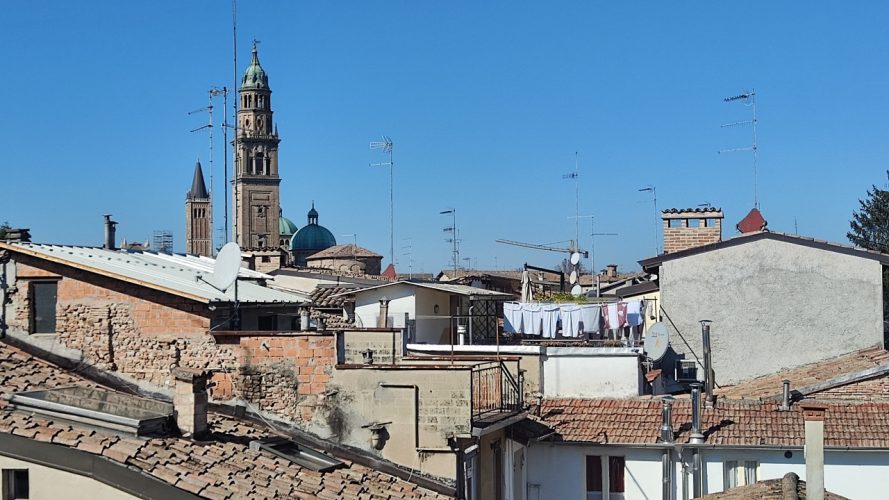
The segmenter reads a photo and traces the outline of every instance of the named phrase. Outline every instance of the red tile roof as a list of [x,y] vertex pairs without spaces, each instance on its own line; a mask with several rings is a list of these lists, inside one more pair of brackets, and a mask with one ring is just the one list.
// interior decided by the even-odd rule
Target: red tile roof
[[[551,399],[543,402],[540,413],[543,422],[555,428],[557,440],[569,442],[586,442],[600,444],[656,444],[660,433],[661,412],[662,402],[656,398],[614,400]],[[748,401],[719,401],[716,409],[704,409],[702,413],[702,431],[708,444],[756,446],[802,446],[804,442],[804,420],[798,404],[794,404],[790,411],[779,411],[776,402]],[[825,416],[825,447],[842,447],[889,448],[889,403],[829,403]],[[691,423],[691,404],[689,400],[676,400],[673,406],[673,427],[677,442],[687,442]]]
[[[117,463],[136,468],[149,475],[176,487],[207,498],[246,498],[269,497],[304,498],[361,498],[428,499],[449,498],[409,482],[353,462],[345,461],[347,467],[324,473],[312,471],[263,451],[257,452],[249,449],[248,441],[272,435],[270,429],[250,422],[213,414],[209,415],[212,434],[207,441],[199,442],[181,438],[140,438],[121,436],[109,431],[97,430],[12,410],[5,399],[0,401],[0,433],[12,434],[105,457]],[[0,391],[5,397],[14,392],[77,385],[92,386],[96,385],[60,368],[0,342]]]
[[[715,391],[719,396],[732,399],[763,398],[778,395],[782,390],[782,383],[784,379],[790,380],[791,390],[798,390],[833,381],[835,386],[841,384],[843,380],[841,377],[853,374],[877,367],[889,365],[889,352],[880,346],[875,346],[845,355],[761,377],[733,386],[724,387]],[[882,384],[862,384],[849,377],[849,382],[858,385],[859,393],[865,393],[872,399],[889,400],[889,396]],[[824,395],[819,394],[819,399]]]

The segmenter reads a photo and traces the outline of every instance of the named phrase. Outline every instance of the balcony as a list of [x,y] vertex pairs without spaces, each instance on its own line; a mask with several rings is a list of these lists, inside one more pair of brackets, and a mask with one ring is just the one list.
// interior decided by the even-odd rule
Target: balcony
[[502,361],[490,361],[473,366],[471,372],[471,416],[474,426],[483,427],[521,411],[523,406],[522,396],[523,392],[523,374],[513,375]]

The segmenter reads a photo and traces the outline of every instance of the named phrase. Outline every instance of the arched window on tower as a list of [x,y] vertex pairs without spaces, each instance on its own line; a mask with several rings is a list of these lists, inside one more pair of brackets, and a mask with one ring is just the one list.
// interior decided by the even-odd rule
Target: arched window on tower
[[266,160],[262,151],[256,152],[257,174],[268,175],[266,164]]

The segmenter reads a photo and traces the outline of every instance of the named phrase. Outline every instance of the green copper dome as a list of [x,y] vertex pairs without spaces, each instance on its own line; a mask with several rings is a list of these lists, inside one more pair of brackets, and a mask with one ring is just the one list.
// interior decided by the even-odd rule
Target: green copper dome
[[269,90],[268,80],[268,76],[261,66],[258,58],[258,54],[255,41],[254,43],[252,53],[252,60],[243,77],[242,82],[241,89],[258,89]]
[[313,253],[336,245],[336,240],[332,233],[326,228],[318,224],[318,212],[314,209],[314,202],[308,214],[308,224],[295,233],[290,242],[292,251],[312,251]]
[[283,237],[285,236],[289,238],[297,232],[299,228],[290,220],[282,215],[279,215],[279,235]]

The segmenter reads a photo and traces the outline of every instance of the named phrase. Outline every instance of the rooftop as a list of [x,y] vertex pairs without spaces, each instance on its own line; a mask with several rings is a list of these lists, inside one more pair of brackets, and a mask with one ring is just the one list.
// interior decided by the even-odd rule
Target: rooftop
[[481,297],[496,300],[508,300],[514,297],[512,294],[483,289],[464,285],[433,282],[400,281],[346,292],[340,295],[349,295],[382,288],[400,285],[405,285],[436,290],[452,294],[474,297]]
[[[305,498],[353,498],[434,499],[447,497],[394,476],[345,459],[346,467],[327,472],[317,472],[265,451],[250,450],[249,441],[276,436],[276,432],[266,426],[217,414],[210,414],[211,436],[202,442],[172,437],[147,439],[118,435],[110,431],[91,429],[82,425],[13,410],[6,400],[13,392],[74,386],[95,387],[93,383],[8,345],[0,344],[0,440],[27,444],[33,449],[40,449],[44,462],[73,456],[98,458],[121,467],[121,474],[137,471],[139,480],[171,491],[170,486],[206,498],[247,498],[270,497]],[[116,484],[126,490],[126,481]],[[141,495],[145,492],[137,490],[130,493]],[[100,473],[86,470],[85,475]]]
[[382,256],[362,247],[352,244],[343,244],[330,247],[307,257],[306,260],[329,258],[377,257],[382,258]]
[[[660,431],[662,402],[656,397],[624,400],[601,399],[597,400],[565,399],[545,400],[540,409],[541,420],[555,429],[555,441],[629,445],[658,443]],[[719,400],[716,409],[703,409],[702,414],[702,431],[708,445],[803,447],[805,438],[804,419],[798,404],[792,405],[790,411],[779,411],[777,402]],[[863,402],[828,403],[825,415],[825,448],[848,447],[882,449],[889,449],[889,420],[885,416],[889,409],[889,403]],[[691,424],[691,401],[678,399],[673,404],[673,425],[675,438],[678,443],[688,443]]]
[[[203,281],[198,280],[199,276],[208,277],[212,272],[216,259],[205,257],[175,255],[137,251],[106,250],[102,248],[14,242],[0,242],[0,248],[93,273],[180,296],[201,302],[234,302],[234,290],[232,286],[226,292],[222,292]],[[295,304],[307,301],[307,297],[266,287],[256,282],[272,278],[272,276],[242,268],[239,272],[238,289],[238,301],[248,303],[270,303]]]

